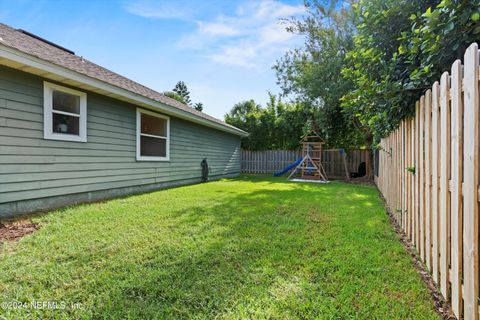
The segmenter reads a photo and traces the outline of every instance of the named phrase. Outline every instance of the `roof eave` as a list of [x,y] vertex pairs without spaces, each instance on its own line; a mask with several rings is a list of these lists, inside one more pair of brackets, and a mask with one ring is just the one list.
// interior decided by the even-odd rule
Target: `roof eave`
[[242,137],[248,136],[247,132],[237,128],[223,125],[169,105],[143,96],[94,78],[25,53],[10,47],[5,46],[0,44],[0,65],[5,65],[26,72],[38,75],[45,78],[98,93],[140,106],[162,112],[172,116],[209,127]]

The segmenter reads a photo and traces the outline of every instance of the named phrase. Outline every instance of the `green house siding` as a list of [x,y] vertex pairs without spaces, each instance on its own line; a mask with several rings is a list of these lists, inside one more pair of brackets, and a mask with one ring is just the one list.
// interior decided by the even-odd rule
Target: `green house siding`
[[136,161],[136,106],[87,91],[87,143],[50,140],[43,139],[43,79],[16,70],[0,67],[0,216],[4,216],[78,202],[99,199],[129,193],[149,190],[181,184],[199,182],[201,175],[200,161],[207,157],[210,167],[210,175],[213,179],[222,177],[238,175],[240,171],[240,137],[175,118],[170,117],[170,162]]

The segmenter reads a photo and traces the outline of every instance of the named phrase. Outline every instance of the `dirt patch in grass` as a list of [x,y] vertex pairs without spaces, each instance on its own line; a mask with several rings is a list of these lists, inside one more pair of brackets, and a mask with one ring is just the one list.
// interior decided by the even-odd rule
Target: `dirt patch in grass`
[[13,241],[18,239],[24,236],[32,233],[40,228],[39,223],[33,223],[29,221],[17,221],[15,222],[8,222],[0,223],[0,242],[7,241]]

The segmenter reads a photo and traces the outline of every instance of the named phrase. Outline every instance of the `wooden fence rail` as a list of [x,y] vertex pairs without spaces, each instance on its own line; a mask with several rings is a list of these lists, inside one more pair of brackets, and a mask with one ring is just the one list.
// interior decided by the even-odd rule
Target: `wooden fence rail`
[[398,129],[382,140],[376,182],[395,218],[427,266],[444,297],[451,303],[453,311],[458,318],[471,319],[479,319],[479,221],[478,217],[479,203],[479,149],[480,145],[479,132],[479,52],[477,44],[472,44],[467,50],[464,57],[464,67],[458,59],[452,66],[450,76],[447,71],[441,76],[440,83],[436,82],[425,93],[416,104],[415,117],[403,120]]
[[[242,150],[241,155],[241,169],[243,173],[265,174],[269,174],[280,171],[303,156],[301,150],[280,150],[252,151]],[[343,159],[339,149],[332,150],[323,150],[322,159],[322,164],[327,174],[328,178],[332,178],[345,179],[345,169]],[[347,156],[347,164],[349,172],[357,172],[361,162],[366,162],[370,154],[369,150],[356,149],[354,150],[346,150]]]

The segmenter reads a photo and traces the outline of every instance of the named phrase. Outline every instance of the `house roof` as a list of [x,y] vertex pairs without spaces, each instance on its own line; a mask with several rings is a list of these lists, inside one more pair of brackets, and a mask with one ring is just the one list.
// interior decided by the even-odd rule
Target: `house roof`
[[18,29],[16,29],[0,23],[0,47],[5,46],[19,51],[26,54],[67,69],[114,86],[149,99],[166,105],[188,113],[194,118],[197,118],[220,125],[230,132],[245,136],[247,133],[205,113],[197,110],[138,83],[89,61],[82,57],[76,55],[71,51]]

